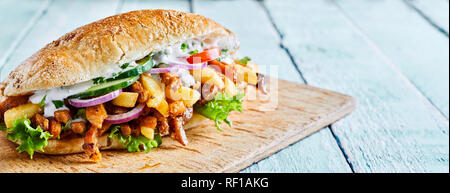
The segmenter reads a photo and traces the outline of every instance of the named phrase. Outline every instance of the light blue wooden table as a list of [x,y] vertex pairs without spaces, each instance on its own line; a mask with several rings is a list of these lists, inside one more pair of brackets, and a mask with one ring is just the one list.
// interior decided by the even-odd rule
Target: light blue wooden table
[[356,97],[360,103],[358,109],[349,116],[325,128],[319,132],[247,168],[242,172],[449,172],[449,0],[266,0],[262,1],[248,0],[108,0],[20,0],[0,0],[0,76],[2,80],[17,65],[46,44],[77,27],[110,15],[131,10],[160,8],[182,10],[201,14],[214,19],[236,33],[241,40],[241,54],[250,56],[255,62],[265,65],[280,65],[279,77],[285,79],[341,92]]

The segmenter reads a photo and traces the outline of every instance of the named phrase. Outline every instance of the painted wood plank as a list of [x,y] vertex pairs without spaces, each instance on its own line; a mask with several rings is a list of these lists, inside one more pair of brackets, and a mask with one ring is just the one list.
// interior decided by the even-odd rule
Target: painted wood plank
[[181,11],[190,12],[189,0],[166,0],[162,1],[158,0],[124,0],[123,7],[122,5],[121,12],[126,12],[134,10],[147,9],[169,9]]
[[434,23],[446,31],[447,35],[449,32],[449,1],[447,0],[431,0],[433,1],[427,0],[408,0],[414,7],[418,9],[427,17]]
[[301,78],[292,64],[287,54],[280,47],[280,43],[279,36],[261,7],[253,0],[229,1],[193,0],[193,4],[194,12],[203,15],[212,19],[224,26],[236,34],[240,41],[240,49],[238,53],[239,57],[248,56],[256,63],[264,66],[275,65],[279,66],[279,71],[282,76],[279,76],[280,79],[301,82]]
[[[329,141],[329,143],[324,143],[320,144],[316,143],[299,143],[293,146],[301,146],[300,148],[296,147],[289,148],[268,158],[272,161],[263,161],[242,172],[290,172],[294,171],[301,172],[348,172],[350,171],[348,167],[336,167],[334,163],[340,163],[346,165],[336,148],[337,146],[332,137],[330,131],[320,131],[312,141]],[[173,1],[132,1],[126,0],[123,5],[123,12],[139,9],[152,9],[159,8],[189,11],[189,5],[187,1],[181,1],[177,0]],[[272,62],[282,62],[290,65],[287,55],[282,51],[276,43],[276,33],[272,33],[266,36],[268,36],[275,41],[271,41],[274,45],[270,46],[278,51],[279,59],[267,58],[272,60]],[[286,72],[293,73],[293,76],[283,76],[282,78],[300,82],[301,80],[291,65],[290,68],[286,68]],[[328,157],[323,161],[328,161],[328,163],[324,163],[311,165],[311,163],[317,156],[317,152],[323,153],[321,157]],[[237,35],[239,36],[242,42],[244,38],[254,37],[246,30]],[[284,167],[290,163],[301,163],[299,164],[295,164],[290,167]],[[222,7],[224,3],[219,3],[214,7]],[[249,50],[253,50],[250,44],[245,47]],[[251,2],[252,8],[260,9]],[[209,2],[201,2],[208,6],[212,4]],[[296,155],[302,155],[303,159],[298,159]],[[259,16],[264,17],[264,13],[259,12]],[[273,30],[269,25],[265,28]],[[249,5],[246,2],[242,6]],[[301,167],[306,165],[310,167]],[[261,62],[266,60],[260,59]],[[326,152],[335,152],[333,153],[325,153]],[[246,35],[243,39],[242,35]],[[196,7],[195,2],[193,7]],[[262,166],[257,166],[262,163]],[[243,46],[244,42],[240,45]],[[230,2],[224,2],[227,4]]]
[[80,1],[55,1],[51,4],[46,13],[35,25],[12,54],[0,73],[1,73],[0,79],[2,80],[20,63],[30,56],[35,52],[54,40],[55,40],[66,33],[73,30],[78,27],[89,23],[104,17],[106,17],[114,14],[118,4],[118,0],[112,1],[104,0],[96,1],[82,0]]
[[1,31],[0,40],[0,70],[3,65],[11,53],[30,29],[48,6],[49,1],[22,1],[8,0],[0,1],[0,23],[4,26]]
[[329,129],[330,128],[325,128],[306,138],[302,139],[302,141],[298,142],[267,158],[241,171],[245,173],[290,173],[294,172],[303,173],[343,173],[352,172],[350,168],[343,157],[341,152],[337,149],[337,145]]
[[449,127],[448,120],[444,118],[408,80],[405,76],[389,64],[377,48],[370,44],[368,39],[363,36],[332,2],[324,0],[306,0],[302,1],[288,0],[281,1],[273,0],[265,0],[266,5],[284,36],[284,42],[291,52],[299,65],[306,80],[312,85],[333,90],[341,91],[357,98],[359,102],[357,110],[348,117],[332,125],[332,129],[339,140],[355,172],[449,172]]
[[[211,18],[228,28],[237,34],[241,42],[240,54],[250,56],[257,64],[265,66],[274,65],[278,66],[278,78],[299,82],[303,82],[290,60],[288,55],[280,47],[280,41],[279,36],[273,27],[263,9],[254,1],[203,1],[193,0],[194,12]],[[351,172],[350,168],[331,134],[330,130],[325,129],[271,156],[271,157],[261,161],[242,172]]]
[[[3,132],[0,133],[0,172],[128,172],[237,172],[257,161],[268,156],[292,143],[305,137],[342,117],[352,111],[356,104],[354,98],[334,92],[316,88],[297,83],[278,80],[268,81],[271,82],[279,81],[279,87],[268,87],[273,89],[269,96],[262,96],[255,99],[248,98],[244,103],[242,113],[233,112],[230,117],[233,122],[233,127],[223,127],[223,132],[217,131],[213,121],[206,121],[186,131],[189,141],[189,145],[185,147],[168,136],[163,138],[163,144],[158,148],[152,149],[148,154],[144,152],[136,153],[129,153],[125,150],[121,151],[102,151],[102,162],[95,164],[87,164],[88,158],[85,154],[78,154],[62,156],[54,156],[35,154],[32,161],[26,153],[18,153],[15,145],[6,139]],[[255,87],[249,87],[249,91],[256,92]],[[277,108],[260,108],[269,105]]]
[[449,115],[449,80],[449,61],[449,47],[448,38],[438,31],[413,10],[409,8],[401,1],[369,1],[367,2],[355,0],[346,1],[338,0],[337,3],[342,9],[382,51],[394,65],[398,67],[411,81],[448,119]]

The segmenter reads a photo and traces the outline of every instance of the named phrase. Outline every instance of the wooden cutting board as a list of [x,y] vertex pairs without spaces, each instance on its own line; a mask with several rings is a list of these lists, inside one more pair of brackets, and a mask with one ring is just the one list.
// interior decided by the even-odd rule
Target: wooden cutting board
[[243,113],[233,112],[229,118],[233,121],[233,128],[223,125],[224,131],[220,132],[215,127],[213,121],[208,121],[186,132],[190,143],[186,148],[169,137],[164,137],[162,147],[153,149],[148,153],[128,153],[124,151],[102,151],[103,159],[101,163],[94,164],[88,162],[85,154],[80,154],[61,156],[51,156],[39,154],[35,155],[32,161],[26,153],[17,153],[15,145],[9,141],[2,135],[0,139],[0,172],[238,172],[256,162],[317,131],[350,113],[356,106],[356,100],[351,97],[339,93],[281,80],[277,81],[270,81],[270,95],[264,95],[250,88],[247,94],[249,100],[244,103],[244,109]]

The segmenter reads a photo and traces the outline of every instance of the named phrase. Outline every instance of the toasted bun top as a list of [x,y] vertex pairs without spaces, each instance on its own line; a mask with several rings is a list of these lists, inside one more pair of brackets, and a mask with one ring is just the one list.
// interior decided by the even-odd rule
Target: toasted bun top
[[200,37],[210,39],[221,39],[231,45],[230,49],[235,50],[239,48],[239,42],[234,34],[219,24],[209,19],[199,15],[171,10],[139,10],[112,16],[78,28],[47,45],[20,64],[4,81],[5,86],[4,93],[7,97],[27,94],[37,90],[48,89],[63,86],[68,86],[102,76],[107,70],[118,65],[143,58],[151,52],[163,49],[171,45],[191,39]]

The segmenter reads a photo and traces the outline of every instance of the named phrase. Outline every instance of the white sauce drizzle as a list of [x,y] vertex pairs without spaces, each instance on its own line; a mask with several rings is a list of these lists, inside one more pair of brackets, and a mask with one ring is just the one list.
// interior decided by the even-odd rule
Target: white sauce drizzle
[[61,101],[68,97],[69,96],[86,91],[88,89],[93,85],[93,81],[88,81],[81,83],[70,86],[59,87],[46,90],[40,90],[35,92],[29,99],[32,103],[37,104],[39,104],[46,95],[44,113],[45,118],[46,117],[53,117],[55,111],[69,109],[65,106],[64,106],[58,109],[55,106],[52,101],[60,100]]
[[[230,42],[218,40],[214,39],[215,40],[208,39],[204,40],[196,39],[186,40],[187,46],[185,50],[180,49],[183,43],[178,43],[163,50],[153,57],[156,66],[161,63],[180,62],[185,58],[190,56],[189,52],[197,50],[199,52],[201,52],[208,48],[217,47],[229,48]],[[57,109],[52,101],[56,101],[57,100],[62,101],[69,96],[83,92],[87,90],[93,85],[93,80],[88,81],[70,86],[59,87],[46,90],[40,90],[35,92],[29,99],[33,104],[39,104],[46,95],[45,103],[44,116],[47,117],[53,117],[55,111],[69,109],[65,106]],[[187,69],[181,69],[175,74],[181,78],[183,86],[189,87],[195,85],[195,81]],[[105,72],[103,76],[105,79],[113,77],[115,73],[131,69],[137,66],[136,62],[134,61],[126,68],[122,70],[121,65],[109,68],[107,72]],[[225,62],[232,62],[230,55],[223,58]],[[75,121],[80,121],[84,119],[78,119]]]
[[101,77],[104,77],[106,79],[111,78],[115,75],[114,74],[125,71],[130,70],[138,66],[138,64],[134,61],[130,62],[129,61],[129,65],[126,68],[122,69],[121,66],[123,65],[117,65],[113,67],[109,68],[108,69]]
[[[198,51],[198,54],[206,49],[214,47],[219,47],[225,42],[216,39],[212,40],[208,39],[203,41],[199,39],[191,39],[184,42],[187,46],[185,50],[181,49],[183,43],[178,43],[171,46],[161,51],[153,57],[156,65],[161,64],[167,64],[171,62],[177,62],[181,63],[185,62],[185,58],[190,56],[189,52],[194,51]],[[195,80],[189,72],[188,70],[184,69],[180,69],[175,75],[179,76],[182,82],[183,86],[188,87],[195,85]],[[234,62],[229,55],[223,58],[225,62],[230,63]],[[226,49],[228,45],[224,45]]]
[[72,123],[77,122],[86,122],[88,121],[82,118],[78,118],[73,120],[72,119]]

